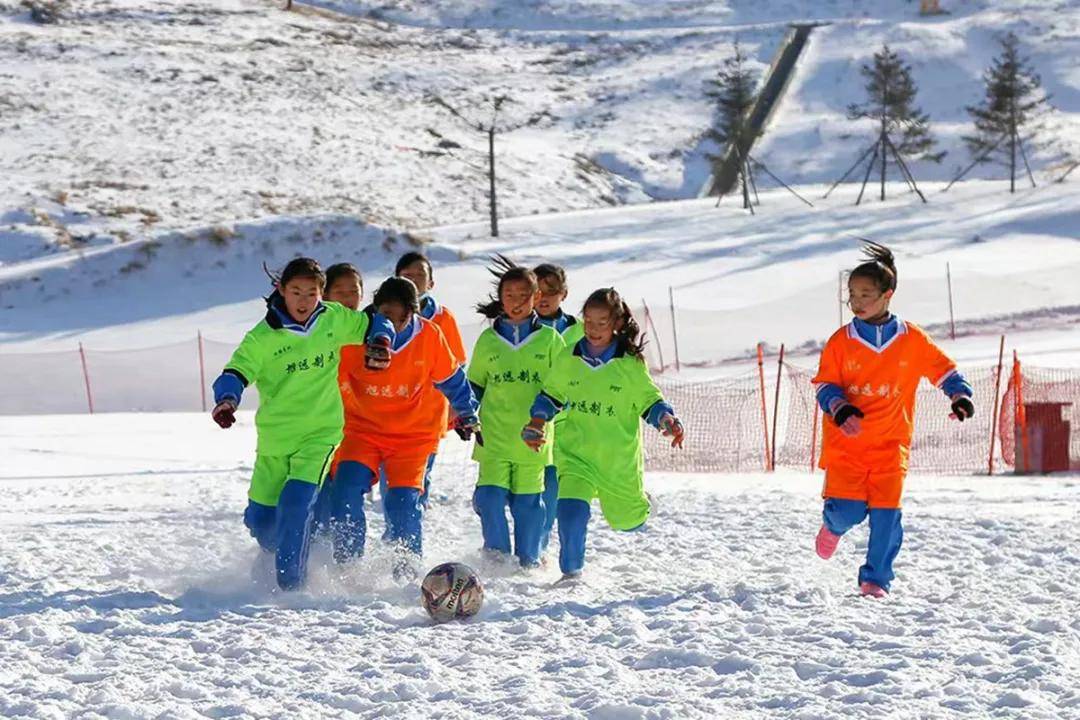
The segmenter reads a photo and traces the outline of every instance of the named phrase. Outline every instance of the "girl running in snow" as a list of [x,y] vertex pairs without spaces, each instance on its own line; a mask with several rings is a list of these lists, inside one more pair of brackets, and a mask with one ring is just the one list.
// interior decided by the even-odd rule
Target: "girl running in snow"
[[540,547],[546,514],[543,501],[545,467],[551,464],[551,449],[537,455],[520,443],[519,432],[522,420],[528,417],[529,404],[540,389],[556,357],[566,345],[557,331],[540,323],[535,311],[540,295],[536,274],[499,256],[497,268],[492,270],[498,279],[496,293],[489,302],[478,306],[478,312],[494,321],[478,338],[468,369],[468,378],[481,402],[480,419],[484,429],[483,442],[476,445],[473,457],[479,464],[479,475],[474,497],[474,507],[481,520],[485,551],[509,555],[511,551],[511,537],[506,513],[508,505],[513,521],[513,551],[523,568],[539,564]]
[[382,499],[387,527],[386,538],[400,549],[393,566],[396,580],[415,578],[415,559],[422,554],[422,495],[428,460],[445,431],[446,402],[432,403],[428,390],[432,387],[448,399],[460,421],[460,427],[470,433],[478,431],[478,405],[461,364],[451,350],[441,330],[434,323],[421,317],[417,289],[410,280],[395,277],[385,280],[374,295],[374,308],[393,323],[395,335],[392,347],[393,363],[387,371],[375,371],[364,364],[359,353],[342,356],[342,392],[345,408],[345,437],[335,456],[331,482],[324,486],[323,494],[328,496],[335,559],[340,563],[363,554],[366,537],[364,498],[381,471],[387,478],[388,488]]
[[566,578],[577,577],[583,570],[587,530],[593,497],[599,499],[604,518],[613,529],[627,531],[642,527],[652,511],[643,487],[642,418],[672,439],[672,447],[683,447],[684,428],[652,379],[642,356],[643,346],[640,330],[626,303],[612,287],[592,292],[583,308],[585,337],[561,353],[531,408],[531,420],[520,435],[530,449],[539,450],[551,445],[546,424],[562,411],[566,414],[554,437],[559,483],[557,510],[560,544],[560,568]]
[[[576,317],[563,311],[561,307],[568,294],[568,289],[565,270],[560,266],[549,263],[544,263],[535,267],[533,271],[537,277],[541,294],[537,309],[538,316],[541,323],[552,327],[561,334],[568,347],[573,347],[584,335],[584,326]],[[541,552],[546,551],[556,519],[558,491],[558,475],[556,467],[557,461],[545,469],[544,501],[546,510],[545,523],[541,539]],[[554,420],[556,432],[559,424],[566,415],[560,413]]]
[[[435,286],[432,266],[429,259],[420,252],[410,251],[400,257],[395,267],[395,276],[410,279],[420,293],[419,304],[419,315],[439,327],[458,363],[464,365],[466,361],[466,355],[459,327],[454,314],[446,307],[438,302],[432,293]],[[424,389],[428,397],[427,401],[442,406],[446,420],[443,435],[451,425],[463,440],[470,437],[470,431],[455,422],[456,418],[443,394],[431,387]],[[425,508],[429,505],[431,473],[436,457],[435,450],[429,457],[421,501]],[[384,477],[380,477],[380,495],[385,497],[386,481]]]
[[288,263],[275,283],[276,289],[267,299],[267,312],[263,320],[248,332],[213,385],[215,405],[211,415],[221,428],[231,428],[245,388],[253,382],[259,389],[259,408],[256,415],[257,447],[244,523],[263,549],[275,553],[277,585],[286,590],[298,589],[304,582],[315,495],[342,435],[343,409],[337,381],[341,345],[367,343],[366,361],[374,370],[389,367],[393,329],[384,318],[353,311],[335,303],[321,301],[326,278],[317,262],[309,258],[297,258]]
[[820,467],[825,470],[823,524],[816,538],[816,553],[825,560],[832,556],[842,535],[869,516],[870,533],[866,559],[857,576],[862,595],[884,598],[894,577],[893,562],[902,545],[901,498],[913,431],[916,392],[920,379],[925,377],[942,390],[951,401],[953,418],[962,421],[973,416],[972,389],[947,355],[918,327],[889,312],[889,305],[897,286],[897,272],[892,251],[881,245],[867,241],[863,251],[867,259],[849,274],[849,304],[855,319],[831,335],[822,352],[815,382],[818,404],[831,420],[825,422]]

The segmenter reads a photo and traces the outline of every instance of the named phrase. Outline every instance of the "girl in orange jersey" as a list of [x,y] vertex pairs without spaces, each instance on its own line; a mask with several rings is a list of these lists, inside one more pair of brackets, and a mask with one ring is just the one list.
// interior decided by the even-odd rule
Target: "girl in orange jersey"
[[855,318],[831,336],[822,352],[815,382],[818,403],[829,418],[825,423],[820,467],[825,470],[823,524],[816,538],[816,553],[825,560],[832,556],[843,533],[869,517],[870,533],[866,559],[857,576],[862,595],[884,598],[894,576],[892,564],[902,544],[901,498],[913,431],[916,388],[923,377],[942,389],[951,402],[953,418],[960,421],[973,417],[972,389],[951,360],[920,328],[897,317],[888,308],[897,286],[897,269],[890,249],[868,241],[863,250],[868,260],[855,268],[849,276],[849,305]]
[[391,350],[395,372],[372,373],[351,354],[341,353],[341,387],[345,412],[344,438],[334,458],[330,482],[323,487],[328,499],[335,560],[343,562],[363,554],[366,537],[364,498],[382,471],[387,476],[388,488],[383,500],[387,531],[385,537],[398,547],[393,570],[396,579],[407,580],[415,575],[414,559],[422,553],[422,495],[429,458],[445,431],[445,404],[431,403],[428,388],[433,386],[446,397],[459,419],[462,430],[470,434],[479,429],[478,404],[459,359],[453,354],[439,326],[421,317],[417,289],[410,280],[395,277],[385,280],[375,293],[372,307],[398,327]]
[[[395,266],[395,276],[405,278],[413,282],[419,294],[419,315],[437,325],[442,331],[451,350],[459,363],[466,364],[466,354],[460,330],[455,315],[432,294],[435,284],[432,266],[428,256],[414,250],[403,254],[398,260]],[[469,435],[468,431],[458,427],[456,417],[449,407],[448,403],[438,391],[431,389],[429,393],[431,403],[442,404],[447,420],[447,427],[453,427],[464,440]],[[431,473],[436,457],[434,451],[429,458],[421,502],[427,509],[430,499]],[[380,475],[380,495],[385,498],[386,484],[385,475]]]

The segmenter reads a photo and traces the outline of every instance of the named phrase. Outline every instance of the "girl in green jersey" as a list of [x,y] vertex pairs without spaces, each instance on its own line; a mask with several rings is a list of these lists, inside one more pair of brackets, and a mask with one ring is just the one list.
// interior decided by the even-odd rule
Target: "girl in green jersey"
[[[535,311],[540,295],[536,274],[501,257],[498,268],[492,271],[498,278],[496,294],[488,302],[478,306],[478,312],[494,321],[479,337],[472,353],[467,376],[480,403],[480,423],[484,429],[473,455],[479,464],[479,475],[473,505],[480,518],[485,551],[504,554],[514,553],[524,568],[539,564],[541,539],[546,515],[543,499],[545,467],[551,463],[551,449],[536,454],[521,444],[518,429],[529,416],[529,405],[540,390],[555,358],[566,345],[557,331],[540,323]],[[507,507],[513,519],[513,548],[507,516]]]
[[550,446],[549,423],[560,412],[565,414],[554,437],[554,456],[559,475],[558,516],[560,547],[560,568],[566,578],[580,575],[584,564],[586,536],[592,498],[598,498],[607,523],[616,530],[633,530],[643,525],[650,515],[650,504],[643,487],[643,464],[641,418],[672,439],[672,447],[682,447],[684,430],[672,407],[666,402],[650,376],[642,355],[643,347],[640,330],[626,303],[613,288],[604,288],[591,294],[583,308],[585,337],[561,353],[531,407],[531,420],[521,432],[525,445],[539,452]]
[[299,257],[287,264],[268,299],[266,317],[247,333],[213,385],[215,404],[211,417],[223,428],[232,427],[245,387],[254,383],[259,391],[259,408],[256,414],[257,446],[244,523],[263,549],[276,554],[277,585],[286,590],[298,589],[304,582],[316,493],[343,432],[343,407],[337,380],[341,346],[366,343],[367,364],[374,369],[389,367],[393,327],[383,316],[354,311],[336,303],[321,301],[326,278],[316,260]]

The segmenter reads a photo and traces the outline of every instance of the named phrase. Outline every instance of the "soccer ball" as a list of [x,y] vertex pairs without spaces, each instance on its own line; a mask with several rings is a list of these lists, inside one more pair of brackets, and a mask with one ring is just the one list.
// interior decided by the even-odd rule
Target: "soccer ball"
[[444,563],[433,568],[425,577],[421,586],[421,597],[424,608],[436,622],[443,623],[454,619],[471,617],[479,612],[483,604],[484,592],[478,576],[470,567],[461,563]]

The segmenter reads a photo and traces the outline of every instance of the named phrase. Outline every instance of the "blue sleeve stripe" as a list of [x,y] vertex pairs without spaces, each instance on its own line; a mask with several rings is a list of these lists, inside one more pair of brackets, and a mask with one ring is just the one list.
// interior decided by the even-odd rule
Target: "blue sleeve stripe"
[[847,398],[842,388],[832,383],[821,383],[816,391],[817,400],[820,407],[824,413],[829,414],[833,402],[838,399],[842,400],[846,402]]
[[675,415],[674,409],[666,401],[660,400],[652,405],[643,415],[647,423],[655,428],[660,429],[660,419],[666,414]]
[[435,383],[435,387],[447,398],[455,413],[459,416],[475,415],[478,410],[479,403],[467,378],[464,371],[460,366],[457,371],[449,378],[441,382]]
[[479,385],[472,381],[468,381],[478,402],[482,400],[485,390],[484,386]]
[[969,397],[973,396],[973,389],[960,372],[954,370],[942,380],[939,386],[946,395],[951,398],[957,395],[963,395]]
[[219,403],[227,399],[231,399],[239,405],[244,391],[245,383],[241,374],[231,370],[225,370],[214,382],[212,387],[214,395],[214,400],[215,404]]
[[376,312],[369,306],[362,311],[369,315],[369,325],[365,337],[365,342],[377,337],[385,337],[389,339],[393,342],[395,335],[393,326],[386,317]]
[[547,421],[551,420],[563,409],[563,404],[552,396],[545,392],[541,392],[536,398],[530,410],[530,417],[539,417]]

